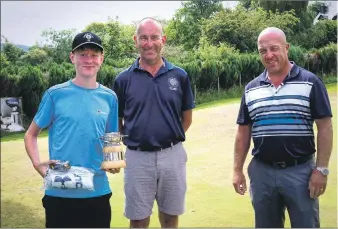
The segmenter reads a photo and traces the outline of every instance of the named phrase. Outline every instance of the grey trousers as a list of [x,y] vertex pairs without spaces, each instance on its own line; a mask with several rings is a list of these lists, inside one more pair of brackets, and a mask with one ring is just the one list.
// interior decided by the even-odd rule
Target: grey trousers
[[314,161],[310,160],[303,164],[283,169],[279,169],[263,163],[254,158],[253,158],[248,167],[248,173],[250,180],[250,194],[252,203],[255,213],[255,228],[283,228],[285,219],[285,209],[287,209],[290,217],[291,227],[296,228],[320,228],[319,215],[319,205],[318,198],[314,199],[310,198],[310,192],[308,188],[310,176],[311,176]]

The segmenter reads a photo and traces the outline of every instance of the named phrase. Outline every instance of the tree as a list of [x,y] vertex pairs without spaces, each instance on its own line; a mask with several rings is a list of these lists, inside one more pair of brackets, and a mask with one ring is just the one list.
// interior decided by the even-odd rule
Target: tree
[[309,3],[309,1],[290,1],[276,0],[272,1],[260,0],[240,0],[240,6],[241,4],[244,8],[254,10],[260,7],[269,12],[270,11],[273,13],[279,12],[282,13],[287,11],[294,10],[296,14],[297,15],[298,15],[302,12],[303,12],[307,11],[307,7]]
[[111,20],[107,23],[107,27],[105,39],[106,42],[108,55],[113,58],[121,58],[125,57],[129,58],[131,57],[135,57],[137,52],[134,46],[133,35],[134,35],[135,27],[134,27],[130,25],[123,25],[121,24],[116,20],[109,19]]
[[287,12],[293,10],[296,17],[300,19],[294,26],[293,30],[293,34],[295,34],[295,38],[289,37],[290,40],[296,40],[299,33],[301,33],[312,26],[313,17],[313,13],[309,13],[307,9],[308,9],[309,1],[284,1],[280,0],[276,1],[276,0],[272,1],[260,0],[240,0],[240,5],[244,7],[249,10],[257,10],[258,8],[262,8],[268,12],[273,14],[278,12],[281,13]]
[[69,54],[71,50],[71,47],[73,39],[75,35],[75,29],[57,31],[51,28],[42,32],[42,37],[45,37],[45,43],[43,47],[47,52],[48,55],[52,57],[53,61],[57,63],[61,63],[67,60],[70,62],[69,58]]
[[174,18],[169,21],[168,25],[165,29],[166,33],[168,36],[168,43],[176,45],[183,45],[186,49],[190,49],[198,47],[201,34],[201,25],[204,20],[209,18],[213,16],[217,12],[223,9],[221,1],[217,0],[201,0],[197,1],[191,1],[183,2],[182,7],[175,13]]
[[9,62],[4,52],[2,50],[1,52],[1,57],[0,55],[1,59],[0,58],[1,69],[2,69],[6,68],[9,64]]
[[62,65],[57,64],[53,63],[50,68],[48,72],[48,87],[51,87],[57,84],[59,84],[65,82],[75,76],[68,76],[66,72],[66,71]]
[[246,10],[252,9],[252,0],[239,0],[239,5],[240,5],[246,9],[248,9]]
[[337,43],[337,25],[336,21],[330,20],[321,20],[314,25],[303,33],[299,35],[298,39],[295,43],[307,49],[316,48],[320,48],[325,46],[329,44],[330,43]]
[[313,2],[314,3],[308,5],[308,11],[313,13],[313,16],[316,16],[320,11],[321,13],[321,9],[323,6],[327,6],[329,5],[325,2],[321,1],[317,1]]
[[136,51],[134,47],[133,36],[135,30],[134,26],[130,25],[123,25],[116,19],[109,18],[109,21],[106,23],[102,23],[94,22],[90,24],[85,27],[84,31],[92,32],[98,35],[102,40],[104,48],[105,56],[106,59],[112,59],[136,57]]
[[20,73],[19,74],[20,76],[18,84],[20,89],[20,95],[22,98],[23,106],[23,110],[26,115],[30,118],[33,118],[36,113],[44,91],[45,91],[46,87],[47,87],[45,79],[40,69],[37,67],[30,66],[28,65],[21,69]]
[[104,37],[105,33],[106,35],[106,30],[107,28],[106,23],[100,22],[93,22],[88,25],[87,25],[83,31],[84,32],[90,32],[94,33],[100,37],[100,38]]
[[16,97],[19,95],[18,80],[19,80],[17,76],[16,75],[12,75],[7,72],[6,67],[5,69],[1,69],[0,74],[0,89],[1,87],[0,93],[0,97]]
[[47,52],[39,48],[33,48],[35,49],[31,49],[26,53],[22,56],[21,55],[21,60],[24,61],[24,62],[34,66],[43,64],[43,63],[47,62],[49,58]]
[[17,62],[21,56],[24,55],[25,52],[21,49],[17,47],[11,43],[6,39],[5,38],[5,43],[3,44],[2,51],[3,55],[5,55],[6,59],[10,62],[14,64],[15,64],[16,60]]
[[247,10],[242,6],[238,6],[234,9],[226,9],[221,11],[204,23],[202,29],[203,29],[202,36],[205,36],[208,42],[213,45],[218,45],[221,43],[227,43],[231,45],[242,52],[252,52],[258,49],[256,44],[258,35],[264,28],[273,26],[281,29],[288,35],[293,35],[292,27],[300,20],[295,15],[293,11],[290,11],[282,13],[269,13],[261,8],[254,10]]

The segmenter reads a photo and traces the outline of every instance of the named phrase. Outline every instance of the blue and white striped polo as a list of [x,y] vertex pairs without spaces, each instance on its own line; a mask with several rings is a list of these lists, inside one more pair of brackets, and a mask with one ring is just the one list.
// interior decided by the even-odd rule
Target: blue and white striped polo
[[332,117],[331,109],[327,91],[321,79],[312,73],[298,66],[292,62],[293,66],[289,74],[280,86],[277,88],[269,81],[266,74],[266,70],[259,76],[250,82],[246,87],[242,100],[237,122],[239,124],[252,124],[252,134],[254,145],[252,153],[254,155],[259,154],[260,158],[268,160],[286,160],[290,158],[297,158],[315,153],[315,148],[313,126],[314,119],[318,119],[326,117]]

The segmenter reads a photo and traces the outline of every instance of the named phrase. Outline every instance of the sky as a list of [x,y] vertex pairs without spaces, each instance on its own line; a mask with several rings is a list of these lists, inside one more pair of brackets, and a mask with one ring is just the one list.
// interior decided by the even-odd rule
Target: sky
[[[5,36],[11,43],[31,46],[38,42],[42,42],[43,38],[41,36],[42,32],[50,28],[54,29],[58,31],[68,29],[76,29],[77,32],[81,32],[86,26],[93,22],[107,22],[109,16],[113,18],[118,17],[119,22],[126,24],[131,24],[145,17],[158,17],[162,19],[171,19],[177,9],[181,7],[181,1],[89,1],[1,1],[1,35]],[[223,5],[227,7],[232,7],[236,5],[236,1],[224,1]]]

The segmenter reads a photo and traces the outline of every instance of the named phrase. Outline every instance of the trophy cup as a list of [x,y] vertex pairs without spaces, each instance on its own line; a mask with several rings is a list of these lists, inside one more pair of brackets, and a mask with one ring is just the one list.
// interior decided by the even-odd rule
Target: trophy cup
[[121,144],[122,138],[126,136],[127,135],[122,135],[118,132],[113,132],[109,133],[105,133],[104,136],[100,137],[104,142],[103,151],[104,156],[104,160],[102,163],[101,168],[106,169],[114,169],[127,167],[124,159],[124,154],[123,149]]

